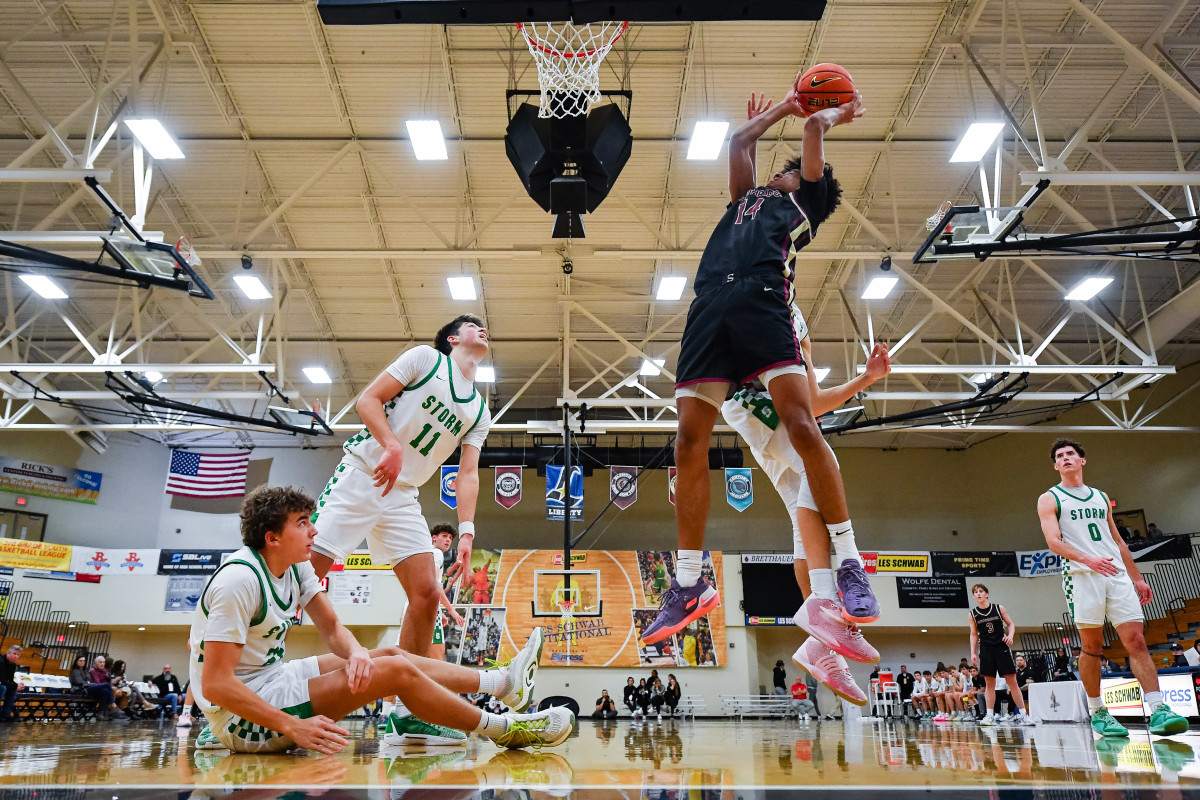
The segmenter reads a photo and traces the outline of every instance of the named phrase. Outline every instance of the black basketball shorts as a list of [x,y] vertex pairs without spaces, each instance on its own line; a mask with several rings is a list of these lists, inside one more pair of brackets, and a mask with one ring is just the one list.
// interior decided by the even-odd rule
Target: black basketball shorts
[[790,286],[780,273],[756,273],[731,279],[726,284],[696,296],[689,309],[682,339],[675,388],[709,382],[724,382],[737,386],[767,371],[784,367],[805,365],[793,323]]
[[1005,645],[992,646],[980,643],[979,668],[982,677],[996,676],[1005,677],[1016,674],[1015,663],[1009,647]]

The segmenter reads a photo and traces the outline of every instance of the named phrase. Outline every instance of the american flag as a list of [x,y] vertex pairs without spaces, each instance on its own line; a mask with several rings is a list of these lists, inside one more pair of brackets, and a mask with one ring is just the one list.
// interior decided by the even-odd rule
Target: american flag
[[175,449],[171,454],[171,459],[165,493],[182,496],[208,498],[244,497],[250,451],[221,454],[203,454]]

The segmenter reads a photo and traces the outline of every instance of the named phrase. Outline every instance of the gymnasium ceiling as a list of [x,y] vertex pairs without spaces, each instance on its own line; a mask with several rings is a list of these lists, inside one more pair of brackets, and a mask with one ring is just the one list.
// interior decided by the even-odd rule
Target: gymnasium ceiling
[[[192,238],[216,301],[194,300],[179,292],[68,282],[69,300],[44,301],[8,272],[0,282],[5,317],[0,362],[91,364],[122,351],[124,368],[139,364],[240,364],[256,352],[294,403],[319,401],[342,426],[357,426],[352,400],[397,353],[461,312],[482,314],[493,336],[494,404],[501,431],[546,431],[566,390],[593,399],[621,384],[609,397],[670,397],[670,378],[636,376],[643,355],[662,358],[673,373],[694,270],[710,231],[725,207],[726,162],[686,160],[688,138],[696,119],[742,120],[751,90],[779,98],[803,65],[831,60],[849,69],[865,98],[866,116],[831,133],[825,152],[845,190],[844,208],[823,225],[797,277],[798,300],[814,332],[816,362],[832,370],[824,385],[843,382],[863,361],[863,339],[903,342],[895,363],[918,369],[874,386],[863,402],[871,415],[897,414],[972,395],[971,366],[1018,361],[1051,336],[1038,365],[1107,368],[1095,374],[1033,374],[1028,391],[1061,398],[1084,397],[1099,385],[1106,398],[1070,415],[1071,424],[1135,431],[1163,424],[1146,416],[1190,390],[1194,374],[1139,387],[1150,375],[1113,376],[1115,364],[1190,366],[1200,354],[1198,263],[1102,259],[909,262],[940,202],[980,202],[976,165],[947,162],[970,121],[1002,118],[998,94],[1041,161],[1056,172],[1114,172],[1094,185],[1053,185],[1027,218],[1029,229],[1046,233],[1188,215],[1184,186],[1137,182],[1197,170],[1200,148],[1200,5],[1186,0],[1037,0],[830,1],[820,23],[633,24],[602,70],[602,87],[632,89],[633,154],[609,199],[586,219],[587,238],[570,242],[571,277],[560,269],[567,243],[550,238],[551,219],[526,196],[504,152],[507,88],[537,89],[537,73],[523,41],[511,26],[325,27],[312,1],[0,0],[0,212],[0,227],[15,239],[42,231],[97,231],[109,216],[78,180],[28,181],[2,169],[64,169],[116,115],[157,116],[175,136],[187,158],[154,163],[145,230]],[[1061,415],[1060,401],[1018,400],[1004,408],[1032,412],[1006,420],[942,415],[935,427],[855,433],[841,439],[846,446],[962,446]],[[229,411],[262,413],[268,401],[254,375],[170,373],[158,390]],[[121,435],[115,418],[26,402],[26,388],[5,374],[0,430],[56,425]],[[113,171],[104,186],[125,210],[134,209],[133,149],[127,128],[120,126],[93,166]],[[140,432],[163,442],[291,444],[280,435],[184,431],[166,415]],[[103,376],[29,370],[43,389],[115,409],[103,394]],[[436,117],[448,135],[448,160],[416,162],[403,122]],[[1003,141],[1001,202],[1011,203],[1025,191],[1018,174],[1037,166],[1010,128]],[[802,125],[794,119],[772,130],[758,149],[763,180],[799,147]],[[671,409],[605,408],[609,432],[668,431]],[[883,302],[858,299],[886,253],[908,277]],[[232,282],[247,252],[275,298],[250,302]],[[1095,273],[1116,279],[1094,300],[1071,307],[1062,290]],[[444,278],[472,275],[481,287],[477,302],[452,301]],[[655,301],[658,277],[689,276],[682,301]],[[324,365],[334,383],[314,387],[300,370]],[[56,124],[63,148],[44,136]],[[953,375],[919,372],[945,364]]]

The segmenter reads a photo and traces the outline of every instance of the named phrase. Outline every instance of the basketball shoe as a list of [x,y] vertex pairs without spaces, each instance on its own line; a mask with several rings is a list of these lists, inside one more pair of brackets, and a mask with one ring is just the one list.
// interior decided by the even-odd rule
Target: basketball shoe
[[419,784],[434,770],[444,765],[450,764],[466,759],[466,754],[463,750],[443,748],[437,749],[422,748],[409,751],[394,752],[382,758],[388,780],[394,785]]
[[1149,723],[1149,730],[1151,734],[1160,735],[1172,735],[1185,732],[1188,728],[1188,723],[1186,719],[1173,711],[1166,703],[1158,703],[1151,711]]
[[530,746],[537,748],[558,745],[567,739],[575,727],[575,716],[569,709],[562,707],[552,707],[545,710],[524,715],[508,714],[504,715],[508,720],[508,727],[505,733],[494,738],[496,744],[512,749],[518,749]]
[[212,726],[207,726],[199,733],[194,746],[196,750],[224,750],[228,749],[225,745],[221,743],[213,731]]
[[836,601],[820,599],[811,595],[803,604],[794,617],[794,624],[835,652],[852,661],[863,663],[877,663],[880,659],[879,652],[865,640],[858,628],[845,620],[840,606]]
[[672,579],[670,586],[662,598],[657,618],[644,630],[641,637],[644,644],[654,644],[674,634],[696,619],[707,614],[720,605],[720,596],[716,589],[700,578],[693,587],[681,587],[676,580]]
[[843,657],[832,651],[817,639],[810,637],[795,652],[792,657],[794,663],[841,698],[858,706],[865,706],[868,698],[854,680]]
[[511,659],[495,666],[506,668],[505,687],[497,696],[500,702],[517,712],[525,711],[530,705],[533,695],[534,678],[538,667],[544,644],[544,630],[539,627],[533,629],[524,647]]
[[1106,707],[1102,707],[1092,714],[1090,722],[1093,731],[1107,737],[1127,737],[1129,733],[1127,728],[1116,721]]
[[466,743],[467,736],[464,732],[443,726],[428,723],[411,714],[401,715],[392,712],[387,718],[387,726],[382,738],[385,745],[400,746],[424,745],[429,746],[462,745]]
[[880,607],[861,563],[856,559],[845,559],[835,573],[838,590],[842,603],[842,614],[848,622],[860,624],[875,622],[880,618]]

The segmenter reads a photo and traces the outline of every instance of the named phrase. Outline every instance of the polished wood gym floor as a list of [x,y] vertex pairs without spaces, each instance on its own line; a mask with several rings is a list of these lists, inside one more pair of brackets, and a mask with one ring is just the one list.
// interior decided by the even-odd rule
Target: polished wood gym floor
[[334,757],[305,753],[257,756],[191,749],[198,730],[151,722],[25,723],[0,726],[0,796],[45,799],[63,796],[112,799],[152,797],[282,796],[467,798],[487,789],[524,789],[523,797],[645,798],[691,800],[722,797],[732,800],[806,790],[837,791],[838,798],[920,795],[927,797],[975,796],[984,787],[997,797],[1182,797],[1200,794],[1200,733],[1160,739],[1135,728],[1129,740],[1097,742],[1086,725],[1046,725],[1027,729],[889,722],[861,723],[705,719],[634,724],[624,718],[604,723],[581,719],[578,732],[560,747],[536,751],[507,751],[474,736],[465,748],[409,750],[381,745],[373,726],[351,719],[352,746]]

